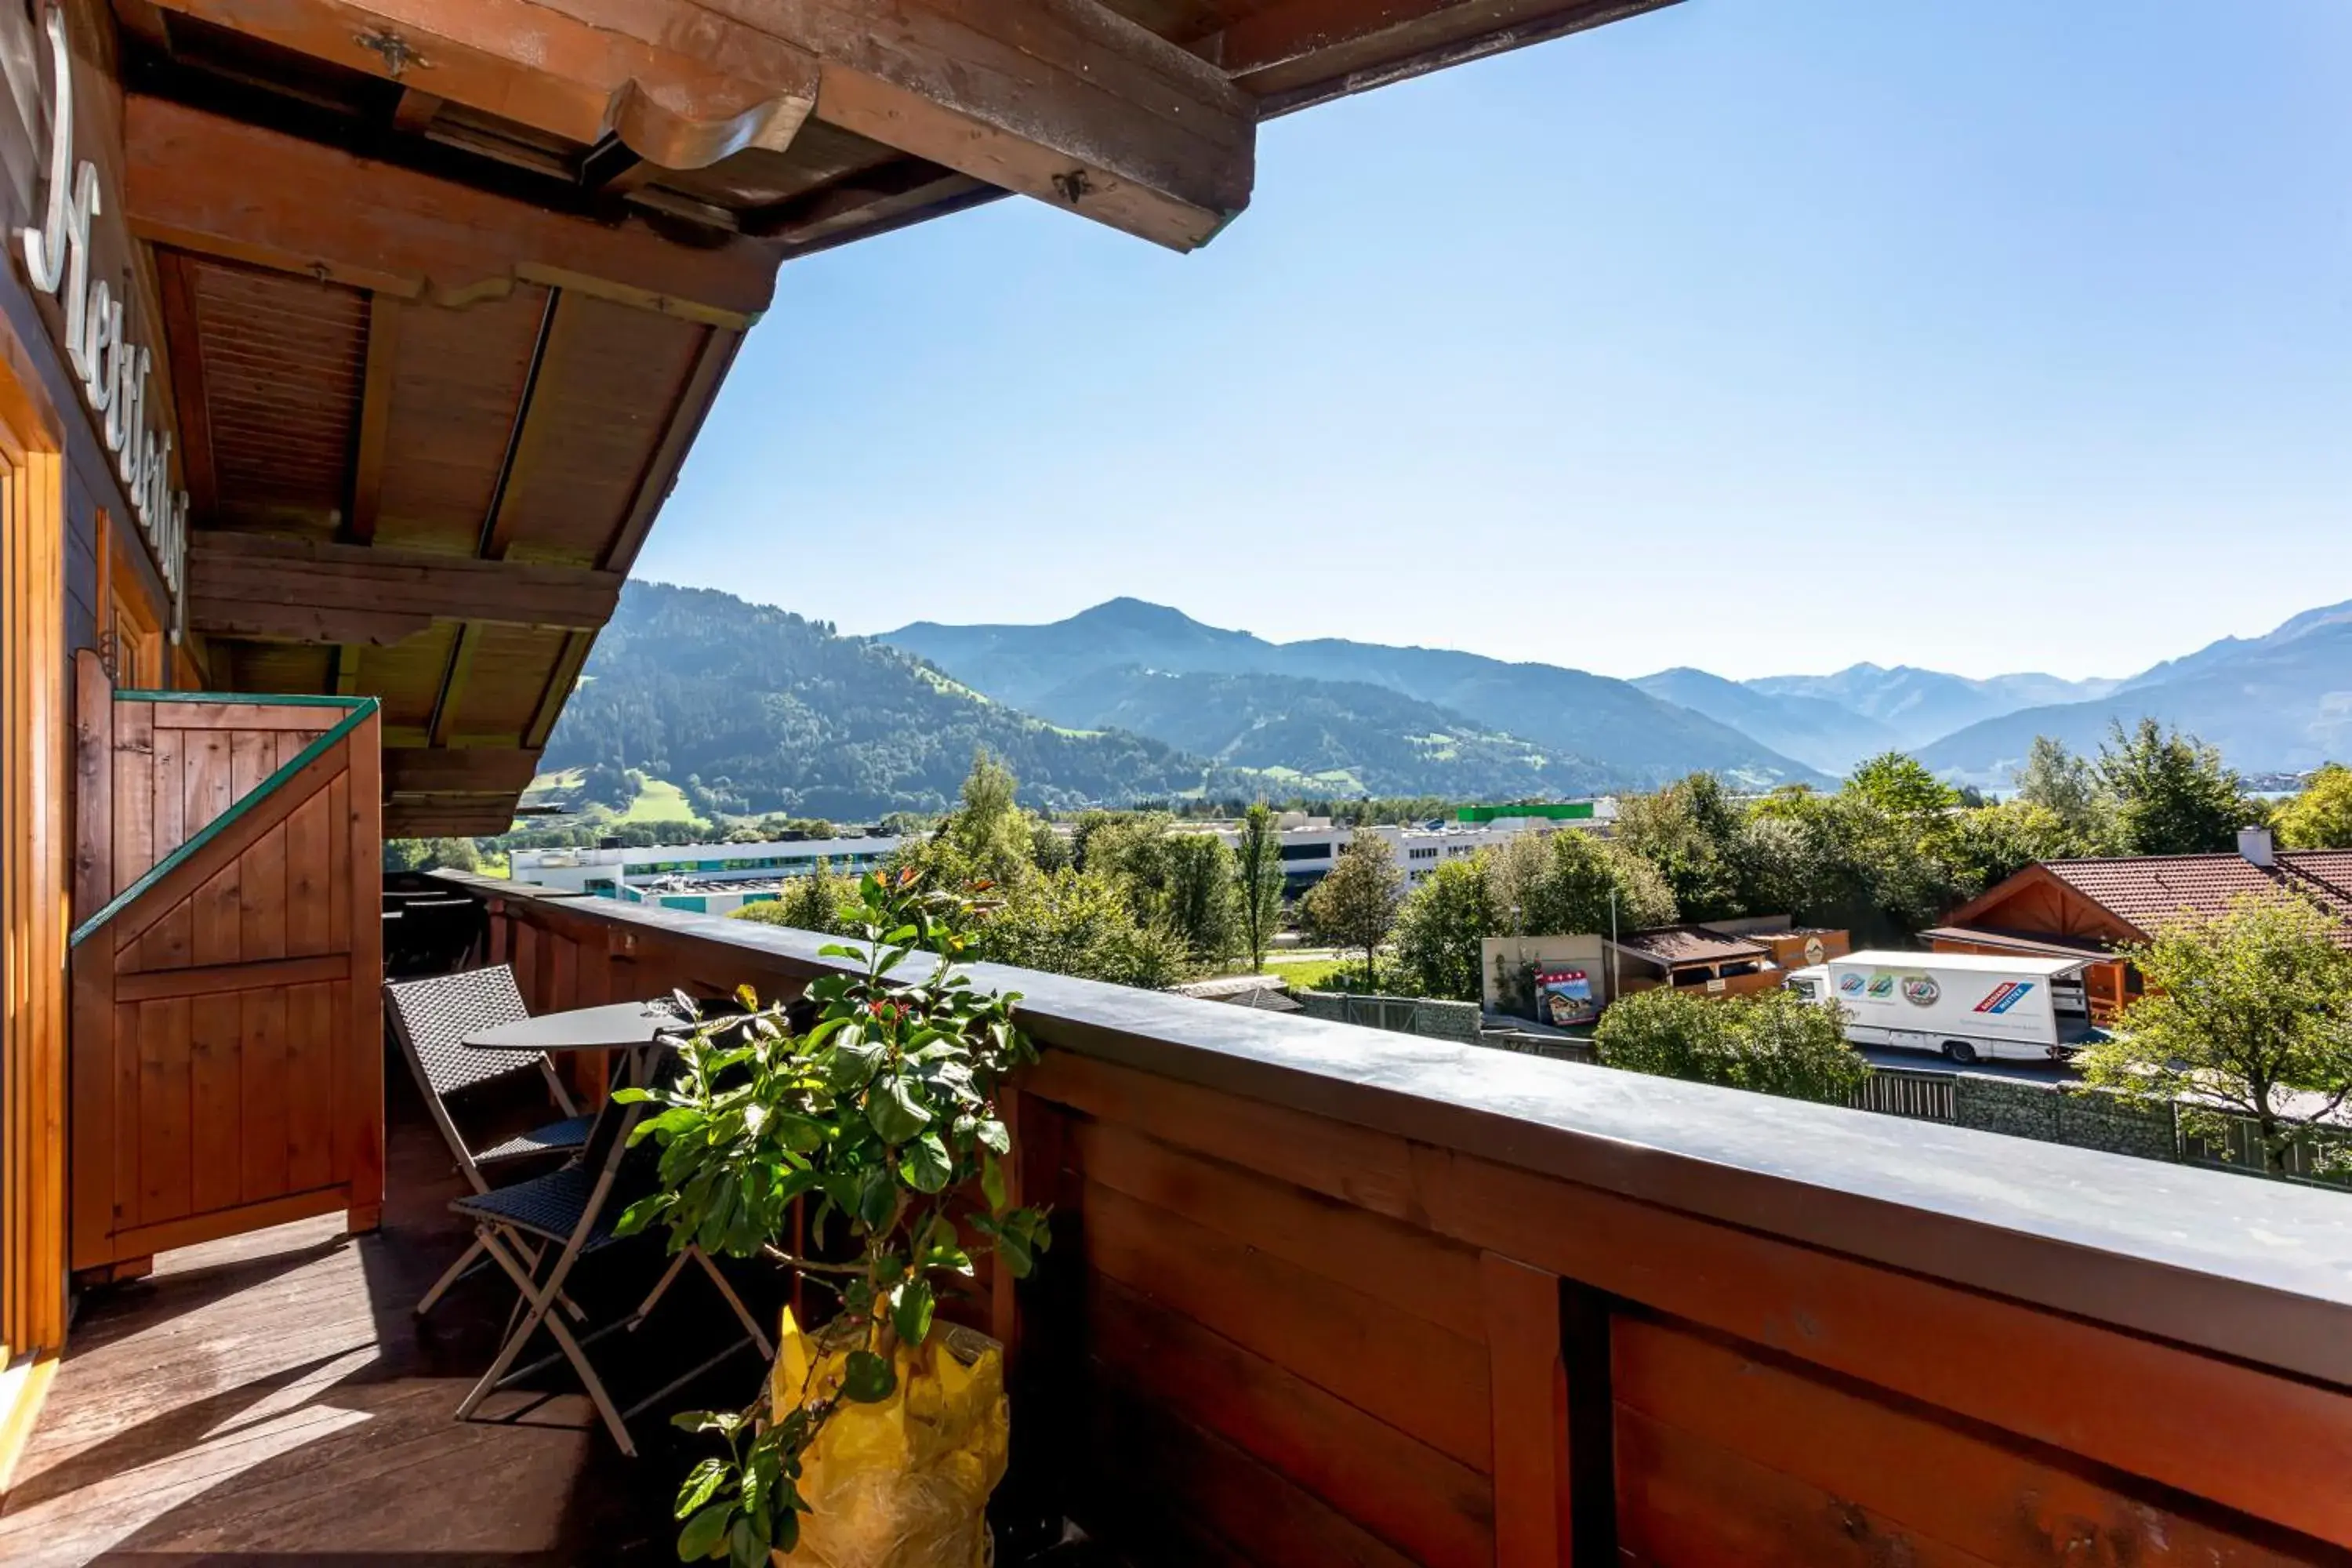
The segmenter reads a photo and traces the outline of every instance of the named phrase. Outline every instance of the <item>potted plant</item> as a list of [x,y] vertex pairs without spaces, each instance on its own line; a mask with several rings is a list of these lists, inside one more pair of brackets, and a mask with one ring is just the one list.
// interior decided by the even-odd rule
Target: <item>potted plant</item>
[[[634,1135],[660,1144],[658,1191],[628,1207],[617,1226],[625,1235],[664,1225],[673,1254],[694,1243],[713,1256],[768,1258],[825,1293],[835,1310],[807,1332],[786,1313],[784,1343],[758,1399],[742,1411],[687,1413],[677,1424],[724,1438],[729,1453],[697,1464],[677,1494],[681,1560],[725,1558],[740,1568],[793,1551],[816,1504],[803,1493],[813,1468],[833,1474],[875,1461],[838,1451],[861,1406],[900,1408],[917,1397],[937,1420],[938,1383],[902,1389],[908,1380],[962,1375],[939,1363],[933,1319],[941,1284],[974,1273],[974,1258],[989,1250],[1017,1279],[1047,1240],[1043,1211],[1009,1205],[1003,1163],[1013,1152],[995,1099],[1005,1075],[1034,1054],[1013,1018],[1017,994],[979,990],[959,965],[971,947],[976,905],[960,895],[923,889],[919,872],[862,879],[855,944],[827,945],[821,952],[861,963],[862,973],[823,977],[808,988],[820,1016],[803,1034],[745,987],[743,1015],[701,1018],[678,1047],[677,1071],[660,1086],[618,1091],[649,1105]],[[907,1508],[919,1478],[867,1477],[858,1507]],[[794,1201],[812,1205],[803,1252],[787,1247]],[[904,984],[893,973],[934,956],[928,973]],[[995,1474],[1002,1474],[1002,1393],[997,1395]]]

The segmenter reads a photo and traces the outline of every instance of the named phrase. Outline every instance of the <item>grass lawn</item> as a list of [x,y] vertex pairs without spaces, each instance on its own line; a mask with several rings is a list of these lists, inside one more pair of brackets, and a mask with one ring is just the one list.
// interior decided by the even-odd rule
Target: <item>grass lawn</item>
[[1286,962],[1272,955],[1267,960],[1267,973],[1285,978],[1293,989],[1327,989],[1333,976],[1350,972],[1360,979],[1363,965],[1360,955],[1346,958],[1318,957]]
[[619,823],[649,825],[664,822],[684,822],[695,819],[680,787],[666,781],[647,779],[627,812],[615,819]]

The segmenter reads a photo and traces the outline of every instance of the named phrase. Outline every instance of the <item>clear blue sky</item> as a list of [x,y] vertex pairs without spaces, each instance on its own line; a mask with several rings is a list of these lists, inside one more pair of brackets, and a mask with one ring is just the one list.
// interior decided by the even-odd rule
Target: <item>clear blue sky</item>
[[787,267],[638,568],[643,576],[716,586],[870,633],[911,620],[1044,621],[1127,594],[1280,639],[1325,635],[1451,647],[1626,675],[1686,663],[1738,677],[1875,662],[2115,675],[2352,594],[2352,6],[2342,0],[1692,0],[1660,13],[1334,104],[1263,128],[1255,204],[1213,246],[1186,258],[1018,199]]

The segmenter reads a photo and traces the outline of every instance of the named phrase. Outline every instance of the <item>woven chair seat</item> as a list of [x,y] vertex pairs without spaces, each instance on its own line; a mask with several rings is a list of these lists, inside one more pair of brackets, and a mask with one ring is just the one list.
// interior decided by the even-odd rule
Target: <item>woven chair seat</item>
[[[560,1244],[569,1239],[584,1213],[597,1179],[597,1173],[582,1165],[568,1165],[561,1170],[484,1193],[452,1200],[451,1210],[472,1218],[509,1226]],[[584,1255],[615,1239],[612,1228],[621,1206],[608,1201],[600,1213],[581,1249]]]
[[584,1146],[594,1120],[593,1115],[581,1115],[534,1129],[475,1154],[478,1165],[535,1155],[575,1152]]

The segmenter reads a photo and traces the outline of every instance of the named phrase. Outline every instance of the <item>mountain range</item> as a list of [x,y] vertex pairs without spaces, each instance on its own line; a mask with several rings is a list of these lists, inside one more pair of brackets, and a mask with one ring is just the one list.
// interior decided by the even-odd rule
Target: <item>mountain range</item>
[[[1276,644],[1245,632],[1210,627],[1171,608],[1119,597],[1051,625],[951,626],[922,621],[883,635],[881,640],[913,652],[974,689],[1065,723],[1087,721],[1100,711],[1084,705],[1055,712],[1073,683],[1117,673],[1145,674],[1228,677],[1219,699],[1273,712],[1301,689],[1295,682],[1372,686],[1436,710],[1431,732],[1451,725],[1518,739],[1558,765],[1554,794],[1649,786],[1698,768],[1717,772],[1743,787],[1826,782],[1822,773],[1716,719],[1653,694],[1630,682],[1539,663],[1510,663],[1465,652],[1328,639]],[[1165,696],[1150,705],[1163,711],[1171,704]]]
[[1899,665],[1737,681],[1685,667],[1627,681],[1555,666],[1507,662],[1456,651],[1329,639],[1281,643],[1202,624],[1170,607],[1118,598],[1053,624],[954,626],[922,621],[871,639],[720,593],[631,582],[558,728],[544,767],[631,766],[686,786],[701,810],[859,817],[944,806],[980,746],[1007,758],[1034,804],[1062,807],[1187,795],[1431,795],[1494,800],[1641,789],[1704,768],[1746,789],[1830,782],[1867,754],[1903,748],[1955,781],[2003,787],[2037,733],[2092,752],[2112,725],[2151,716],[2214,742],[2242,773],[2298,772],[2352,754],[2352,602],[2307,612],[2258,638],[2225,638],[2124,679],[2074,680],[2030,672],[1979,679]]

